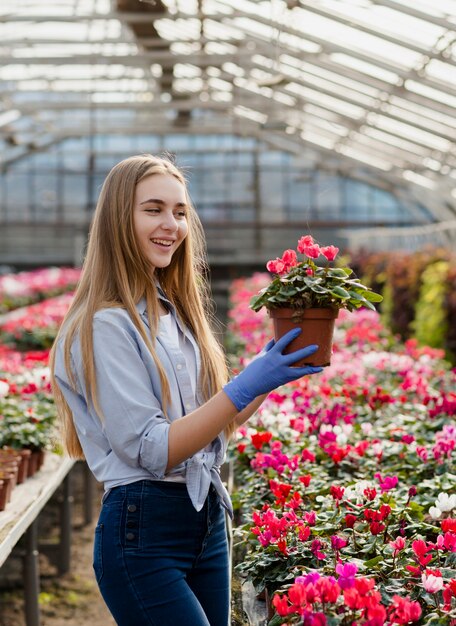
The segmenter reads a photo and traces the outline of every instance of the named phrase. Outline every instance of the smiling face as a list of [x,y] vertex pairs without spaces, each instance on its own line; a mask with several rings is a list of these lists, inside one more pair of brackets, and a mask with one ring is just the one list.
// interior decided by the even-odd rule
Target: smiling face
[[187,214],[188,210],[186,192],[184,185],[172,175],[164,174],[153,174],[140,181],[136,187],[133,218],[136,237],[141,249],[153,268],[166,268],[171,262],[173,255],[188,234]]

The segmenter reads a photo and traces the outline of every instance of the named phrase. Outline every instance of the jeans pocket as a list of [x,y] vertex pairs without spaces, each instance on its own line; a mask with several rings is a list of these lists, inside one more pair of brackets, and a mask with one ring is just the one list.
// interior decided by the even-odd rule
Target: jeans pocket
[[104,525],[105,524],[101,523],[96,526],[95,531],[94,541],[93,562],[93,567],[95,575],[96,580],[99,585],[103,576],[103,535]]

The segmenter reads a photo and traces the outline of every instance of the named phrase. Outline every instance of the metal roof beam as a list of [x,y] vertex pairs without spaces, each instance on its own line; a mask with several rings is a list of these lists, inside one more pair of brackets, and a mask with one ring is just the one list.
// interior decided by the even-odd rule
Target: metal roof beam
[[400,13],[402,13],[435,25],[443,28],[446,30],[456,30],[456,23],[452,25],[447,19],[438,17],[430,13],[425,12],[413,7],[413,6],[404,4],[395,0],[370,0],[374,4],[381,5],[392,9]]

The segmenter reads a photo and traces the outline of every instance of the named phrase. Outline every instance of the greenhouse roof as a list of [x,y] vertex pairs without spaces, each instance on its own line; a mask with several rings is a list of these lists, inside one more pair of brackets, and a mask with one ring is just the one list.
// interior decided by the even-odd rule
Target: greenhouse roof
[[428,206],[438,222],[452,222],[456,216],[456,0],[161,0],[2,0],[0,7],[0,162],[4,167],[33,152],[42,151],[70,137],[95,134],[186,133],[228,133],[256,137],[275,148],[314,157],[316,167],[339,172],[419,200]]

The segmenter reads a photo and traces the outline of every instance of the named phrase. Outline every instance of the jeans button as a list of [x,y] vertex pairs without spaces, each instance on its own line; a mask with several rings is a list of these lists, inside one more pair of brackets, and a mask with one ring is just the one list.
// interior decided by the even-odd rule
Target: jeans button
[[128,504],[127,510],[130,512],[135,512],[137,508],[136,505],[132,504],[130,504],[129,506]]
[[126,522],[126,527],[129,528],[134,528],[135,526],[135,522],[130,520]]
[[126,534],[126,539],[131,541],[131,539],[132,541],[135,537],[134,533],[130,533],[130,532]]

